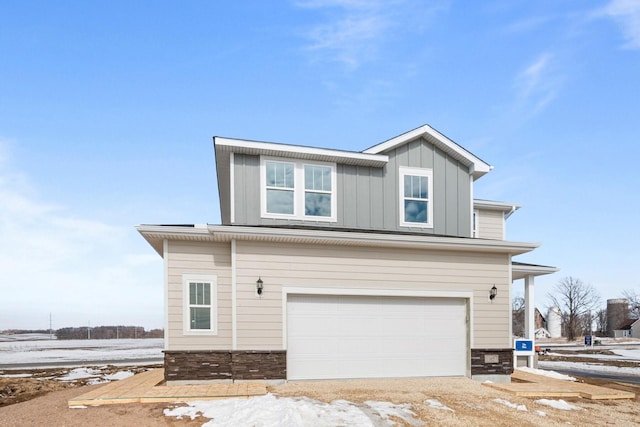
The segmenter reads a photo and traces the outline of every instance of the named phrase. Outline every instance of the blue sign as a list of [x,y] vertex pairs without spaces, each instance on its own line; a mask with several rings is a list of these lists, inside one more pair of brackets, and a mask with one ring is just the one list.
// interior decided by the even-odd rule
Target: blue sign
[[584,345],[587,346],[591,346],[592,344],[592,335],[585,335],[584,340]]
[[532,352],[533,350],[533,340],[515,340],[515,350],[517,351],[528,352]]

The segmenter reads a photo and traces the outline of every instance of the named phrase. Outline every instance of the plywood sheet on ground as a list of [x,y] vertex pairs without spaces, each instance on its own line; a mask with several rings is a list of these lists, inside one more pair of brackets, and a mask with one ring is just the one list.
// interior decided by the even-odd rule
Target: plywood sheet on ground
[[183,402],[191,400],[211,400],[229,398],[245,398],[266,394],[266,384],[262,382],[230,383],[220,383],[201,385],[168,386],[163,384],[164,374],[164,369],[155,369],[132,376],[124,380],[112,382],[68,401],[69,406],[88,405],[98,405],[128,403],[173,402]]
[[631,399],[635,398],[635,394],[605,387],[578,382],[559,380],[518,370],[516,369],[512,375],[512,383],[485,383],[487,386],[519,396],[530,397],[554,397],[558,398],[579,397],[594,400],[619,399]]

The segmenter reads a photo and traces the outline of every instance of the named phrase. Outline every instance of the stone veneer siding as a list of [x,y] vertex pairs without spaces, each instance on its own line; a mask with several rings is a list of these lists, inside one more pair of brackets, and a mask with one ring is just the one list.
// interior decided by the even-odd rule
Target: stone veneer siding
[[265,380],[286,379],[286,351],[210,351],[164,351],[165,381],[195,381],[218,380]]
[[509,348],[505,349],[471,349],[471,375],[511,375],[513,372],[513,349]]

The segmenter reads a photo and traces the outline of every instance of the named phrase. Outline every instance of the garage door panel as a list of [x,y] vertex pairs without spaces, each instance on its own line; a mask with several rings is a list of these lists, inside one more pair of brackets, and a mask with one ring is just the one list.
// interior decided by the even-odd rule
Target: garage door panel
[[462,375],[466,373],[467,347],[466,301],[459,299],[329,296],[302,296],[289,296],[287,307],[287,367],[289,379],[351,378]]

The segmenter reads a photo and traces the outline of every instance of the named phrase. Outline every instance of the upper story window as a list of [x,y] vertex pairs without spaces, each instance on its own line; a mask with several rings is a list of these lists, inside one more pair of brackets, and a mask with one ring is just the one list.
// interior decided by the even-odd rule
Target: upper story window
[[266,212],[274,214],[283,214],[294,215],[294,175],[295,165],[290,163],[271,161],[266,161],[266,202],[267,200]]
[[215,276],[191,275],[183,275],[184,289],[184,297],[185,305],[184,307],[185,333],[190,334],[196,334],[200,333],[211,334],[217,334],[217,281]]
[[400,225],[405,226],[431,228],[433,227],[433,206],[432,202],[433,184],[433,173],[431,169],[400,167]]
[[336,169],[334,164],[318,163],[311,163],[299,161],[288,161],[263,158],[261,164],[261,192],[262,196],[261,207],[263,217],[270,218],[308,219],[326,221],[336,221]]

